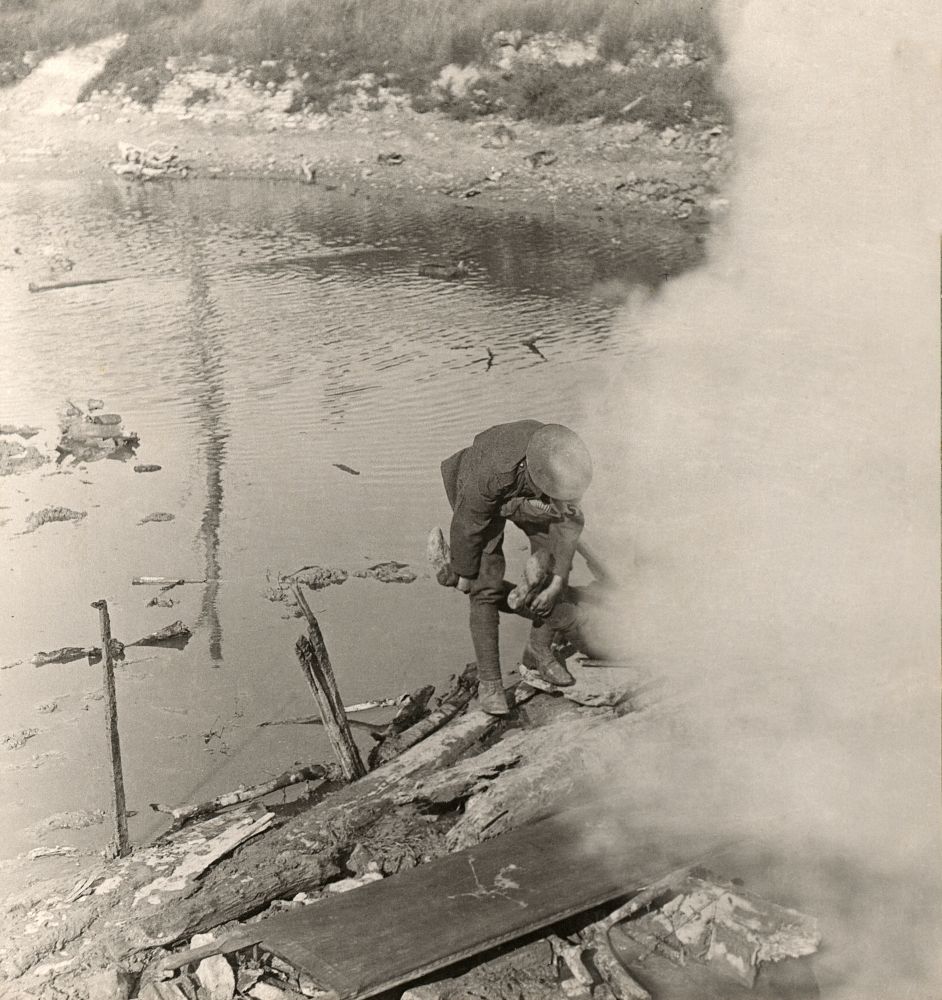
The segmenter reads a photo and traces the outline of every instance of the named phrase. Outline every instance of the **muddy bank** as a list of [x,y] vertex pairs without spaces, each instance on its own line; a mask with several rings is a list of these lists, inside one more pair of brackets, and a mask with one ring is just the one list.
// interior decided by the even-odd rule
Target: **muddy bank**
[[[665,899],[690,910],[685,947],[694,963],[743,964],[695,945],[696,934],[711,936],[719,899],[723,899],[725,933],[735,926],[735,907],[742,906],[748,918],[733,936],[752,935],[743,969],[751,981],[764,962],[810,954],[820,938],[815,923],[798,912],[760,902],[727,882],[717,883],[697,864],[723,857],[716,838],[699,836],[664,845],[624,819],[643,802],[612,801],[584,810],[587,787],[604,780],[613,745],[636,749],[662,738],[672,716],[660,689],[638,678],[615,686],[587,668],[565,693],[546,694],[520,684],[515,693],[519,712],[511,724],[471,709],[348,786],[313,780],[304,798],[289,806],[256,802],[187,825],[120,860],[65,863],[56,855],[34,859],[31,876],[0,908],[2,996],[128,998],[338,996],[279,959],[264,944],[282,914],[330,904],[339,894],[358,893],[388,879],[384,891],[395,896],[398,876],[495,838],[499,857],[501,836],[560,812],[590,816],[592,830],[613,828],[607,851],[638,850],[648,861],[616,877],[637,900],[630,914],[582,907],[568,907],[565,891],[551,892],[547,902],[563,918],[537,935],[549,950],[532,964],[523,950],[507,995],[589,997],[592,983],[597,995],[644,997],[648,993],[620,992],[634,981],[605,936],[612,925]],[[504,995],[502,966],[478,960],[455,968],[446,947],[440,966],[453,965],[443,979],[407,995],[431,1000],[461,996],[477,982],[493,980],[487,995]],[[230,983],[223,993],[212,992],[204,979],[211,971],[202,958]],[[320,779],[335,773],[333,768],[304,768],[307,778]],[[635,922],[636,932],[664,936],[664,929]],[[503,878],[497,896],[520,886]],[[725,995],[716,983],[705,987],[705,995]],[[607,962],[583,963],[586,951]],[[579,883],[579,870],[558,873]],[[360,928],[351,925],[344,930],[355,940]],[[599,706],[602,692],[618,696]],[[512,860],[500,872],[518,872]],[[415,975],[398,979],[401,991]],[[433,892],[428,906],[442,902]]]
[[150,111],[126,97],[96,94],[87,102],[77,103],[78,92],[105,54],[97,50],[82,60],[83,50],[45,79],[38,70],[19,86],[0,94],[0,180],[94,176],[105,180],[114,176],[108,165],[124,161],[118,143],[160,154],[172,149],[185,176],[259,178],[312,186],[319,194],[367,198],[407,192],[434,199],[455,199],[472,211],[523,211],[547,218],[583,220],[594,217],[603,229],[628,226],[637,213],[704,224],[725,210],[722,188],[732,158],[728,126],[707,122],[652,129],[643,122],[606,124],[599,119],[576,124],[548,125],[490,117],[460,122],[434,111],[422,114],[394,101],[377,110],[350,109],[330,114],[289,113],[266,105],[234,109],[228,105],[167,103]]

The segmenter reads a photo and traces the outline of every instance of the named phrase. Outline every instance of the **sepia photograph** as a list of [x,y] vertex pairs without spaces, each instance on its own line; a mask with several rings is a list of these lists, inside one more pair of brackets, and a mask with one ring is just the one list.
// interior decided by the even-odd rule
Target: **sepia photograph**
[[942,996],[942,322],[942,10],[936,2],[747,0],[0,0],[0,922],[0,1000],[941,1000]]

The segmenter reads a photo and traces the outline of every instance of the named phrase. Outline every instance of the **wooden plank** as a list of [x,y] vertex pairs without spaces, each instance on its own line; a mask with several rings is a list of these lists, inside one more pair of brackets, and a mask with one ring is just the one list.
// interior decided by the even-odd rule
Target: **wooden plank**
[[596,808],[558,815],[298,911],[276,916],[262,923],[263,947],[313,978],[322,987],[336,991],[339,1000],[361,1000],[604,903],[627,895],[677,867],[679,861],[703,850],[703,841],[665,844],[661,837],[631,834],[621,822]]

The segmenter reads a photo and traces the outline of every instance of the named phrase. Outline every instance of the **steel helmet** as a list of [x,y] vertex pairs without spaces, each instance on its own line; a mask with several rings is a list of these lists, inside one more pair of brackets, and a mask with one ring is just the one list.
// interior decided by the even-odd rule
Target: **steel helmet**
[[592,479],[592,462],[587,447],[576,433],[561,424],[545,424],[538,428],[530,439],[526,454],[527,469],[533,483],[541,492],[554,499],[566,501],[577,501],[583,496]]

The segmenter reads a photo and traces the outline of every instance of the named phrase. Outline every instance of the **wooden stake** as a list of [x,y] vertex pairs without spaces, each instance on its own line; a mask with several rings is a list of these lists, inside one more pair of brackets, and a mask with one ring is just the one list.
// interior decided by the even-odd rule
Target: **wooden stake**
[[123,857],[131,853],[128,835],[125,795],[117,718],[116,697],[110,621],[106,600],[102,599],[92,603],[92,607],[99,611],[102,641],[102,655],[106,719],[106,730],[112,770],[112,808],[114,819],[115,838],[112,847],[115,857]]
[[296,651],[306,678],[316,701],[327,733],[344,775],[349,782],[364,776],[367,772],[353,737],[319,625],[299,586],[295,584],[293,591],[297,603],[308,622],[308,636],[301,636],[296,645]]

